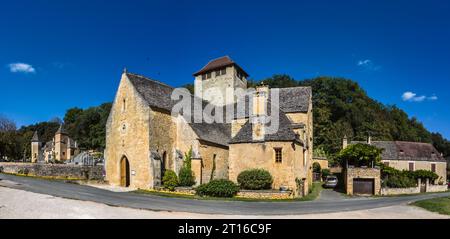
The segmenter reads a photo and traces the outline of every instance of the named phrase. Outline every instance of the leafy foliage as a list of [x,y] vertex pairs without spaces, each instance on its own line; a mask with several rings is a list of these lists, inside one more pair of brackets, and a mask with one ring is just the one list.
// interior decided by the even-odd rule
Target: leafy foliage
[[417,170],[409,173],[412,178],[424,180],[429,179],[431,183],[432,182],[440,177],[434,172],[427,170]]
[[337,156],[337,159],[340,161],[341,165],[346,165],[346,161],[350,165],[357,166],[355,167],[365,166],[378,165],[381,161],[381,156],[382,150],[374,146],[366,144],[353,144],[342,150],[341,150]]
[[237,179],[238,183],[242,189],[252,190],[256,190],[271,189],[272,183],[273,183],[273,179],[271,175],[268,171],[261,169],[251,169],[253,170],[248,170],[244,171],[239,174]]
[[163,183],[163,187],[171,191],[174,191],[175,189],[175,187],[177,187],[179,183],[178,180],[178,178],[175,172],[171,170],[166,170],[163,177],[162,181]]
[[194,185],[195,185],[196,181],[195,182],[195,177],[194,173],[191,168],[192,154],[192,147],[185,155],[184,165],[183,166],[180,170],[179,175],[179,185],[181,186],[190,187]]
[[331,173],[330,169],[322,169],[321,173],[323,178],[327,178],[326,177],[331,175]]
[[196,188],[196,194],[200,196],[221,197],[231,197],[235,196],[238,192],[239,190],[239,186],[232,182],[232,181],[224,179],[220,179],[218,180],[213,180],[206,184],[200,185],[200,186]]
[[[413,117],[409,118],[405,112],[394,105],[384,105],[370,98],[364,90],[355,82],[344,78],[326,77],[319,77],[302,81],[298,81],[287,75],[275,75],[262,81],[272,88],[281,88],[297,86],[310,86],[313,90],[314,132],[314,145],[321,148],[328,154],[337,154],[341,149],[341,141],[345,135],[349,137],[353,140],[365,140],[369,133],[372,135],[374,140],[394,140],[433,143],[437,150],[446,156],[450,156],[450,142],[437,133],[431,133],[425,129],[422,123]],[[260,84],[261,81],[252,81],[248,82],[250,87]]]

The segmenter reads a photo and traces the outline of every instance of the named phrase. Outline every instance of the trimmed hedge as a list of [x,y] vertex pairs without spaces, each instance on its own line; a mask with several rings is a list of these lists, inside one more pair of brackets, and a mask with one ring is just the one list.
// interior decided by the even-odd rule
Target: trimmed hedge
[[271,175],[268,171],[261,169],[254,169],[250,170],[247,170],[240,173],[237,179],[238,183],[242,189],[253,190],[258,190],[271,189],[273,181],[273,179]]
[[179,183],[178,180],[178,178],[175,172],[171,170],[166,170],[168,171],[165,171],[162,181],[163,183],[163,187],[171,191],[174,191],[175,189],[175,187],[177,187]]
[[200,186],[196,188],[196,194],[200,196],[221,197],[225,197],[229,198],[233,197],[237,194],[239,190],[239,186],[232,182],[232,181],[224,179],[221,179],[217,180],[213,180],[206,184],[200,185]]

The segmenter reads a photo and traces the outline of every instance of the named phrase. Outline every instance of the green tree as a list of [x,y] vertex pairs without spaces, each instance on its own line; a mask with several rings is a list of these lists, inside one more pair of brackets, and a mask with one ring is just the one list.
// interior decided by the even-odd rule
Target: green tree
[[338,159],[343,166],[348,165],[352,165],[357,167],[366,166],[372,166],[379,165],[381,161],[381,156],[382,150],[374,146],[366,144],[353,144],[342,150],[341,150],[337,156]]

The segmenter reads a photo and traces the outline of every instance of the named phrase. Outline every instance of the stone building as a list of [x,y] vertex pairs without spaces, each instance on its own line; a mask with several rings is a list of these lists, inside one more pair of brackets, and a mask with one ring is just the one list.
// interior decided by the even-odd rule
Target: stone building
[[[197,184],[208,183],[212,177],[229,179],[236,181],[239,173],[247,169],[262,168],[270,171],[274,178],[274,189],[285,188],[302,193],[307,193],[311,178],[312,144],[313,140],[312,123],[312,93],[310,87],[298,87],[282,89],[270,89],[263,85],[241,97],[239,93],[247,90],[247,74],[241,67],[228,57],[223,57],[211,61],[195,74],[195,95],[185,93],[193,109],[174,114],[172,110],[181,101],[170,98],[175,88],[157,81],[125,71],[122,75],[106,128],[105,166],[107,179],[111,184],[137,188],[154,188],[160,186],[162,176],[167,168],[178,173],[183,164],[184,156],[191,148],[193,152],[192,169],[195,175]],[[279,126],[277,131],[269,134],[267,122],[263,118],[275,116],[271,109],[278,112]],[[199,106],[201,111],[213,112],[212,116],[202,114],[204,120],[198,121],[194,119],[198,113],[195,105]],[[275,90],[279,93],[280,105],[275,105],[275,99],[269,98]],[[226,119],[226,113],[228,109],[233,109],[230,120]],[[239,111],[240,103],[246,106],[243,112]],[[219,112],[225,112],[222,116]]]
[[[375,146],[383,150],[381,157],[382,157],[382,163],[399,170],[407,170],[411,171],[420,170],[426,170],[435,172],[439,177],[436,183],[440,181],[445,182],[447,181],[447,174],[446,170],[447,166],[447,162],[432,144],[416,142],[392,141],[372,141],[370,136],[367,141],[353,141],[349,144],[366,143]],[[347,139],[344,139],[344,148],[347,144]]]
[[47,163],[53,161],[65,162],[76,156],[80,151],[76,141],[69,137],[67,133],[61,125],[55,134],[52,140],[48,142],[44,143],[39,140],[38,132],[35,131],[31,141],[31,163]]

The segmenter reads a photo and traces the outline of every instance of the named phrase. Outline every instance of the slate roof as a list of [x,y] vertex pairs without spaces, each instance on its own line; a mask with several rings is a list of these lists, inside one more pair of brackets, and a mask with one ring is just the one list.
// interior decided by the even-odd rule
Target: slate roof
[[[394,160],[417,161],[445,161],[445,160],[432,144],[426,143],[415,142],[395,141],[372,141],[371,144],[379,148],[384,149],[382,155],[382,160]],[[351,144],[362,143],[368,143],[363,141],[352,141]]]
[[194,73],[194,76],[196,76],[209,72],[226,67],[230,66],[234,66],[236,67],[244,73],[246,77],[250,76],[235,62],[228,56],[223,56],[225,57],[222,57],[212,60],[200,70],[198,72]]
[[[171,97],[174,88],[163,83],[135,74],[127,73],[127,76],[138,92],[144,99],[150,107],[154,107],[166,110],[171,112],[173,107],[177,102],[172,100]],[[209,124],[205,122],[200,123],[188,123],[200,139],[206,141],[224,146],[228,146],[228,142],[231,134],[231,128],[230,124],[216,123]],[[201,101],[203,108],[207,105],[207,102],[202,100],[197,97],[191,95],[192,101],[190,102]],[[187,120],[188,114],[182,114]],[[195,122],[192,118],[187,122]],[[191,117],[194,117],[193,113],[191,112]]]
[[285,113],[308,112],[310,104],[310,100],[312,96],[312,91],[311,87],[293,87],[289,88],[281,88],[279,93],[280,103],[280,107]]
[[[293,126],[292,123],[282,110],[278,109],[279,113],[279,128],[277,132],[273,134],[266,134],[263,141],[294,141],[296,140],[302,143],[298,138],[298,137],[293,130]],[[245,143],[250,143],[261,142],[253,140],[253,124],[248,120],[234,138],[231,139],[230,144]],[[271,116],[271,100],[268,101],[267,114]],[[270,123],[265,126],[270,128]]]
[[[280,127],[277,133],[265,136],[265,141],[289,141],[298,140],[293,130],[294,127],[299,127],[302,125],[292,125],[292,122],[287,118],[286,113],[301,112],[308,112],[311,95],[311,87],[294,87],[290,88],[280,89]],[[174,88],[165,84],[136,74],[126,73],[126,75],[137,91],[151,107],[167,110],[169,113],[177,102],[170,99]],[[243,143],[253,142],[252,135],[252,125],[248,122],[235,137],[231,140],[231,125],[226,123],[208,123],[203,121],[202,123],[188,123],[201,140],[207,141],[213,143],[226,146],[230,143]],[[245,117],[249,118],[249,97],[245,97]],[[199,98],[192,95],[192,102],[201,101],[202,109],[209,103]],[[271,100],[269,97],[268,114],[270,116]],[[183,117],[189,117],[183,111]],[[187,122],[195,122],[192,119]],[[193,112],[190,113],[191,117],[193,117]],[[236,110],[237,103],[234,106]],[[237,113],[235,109],[235,118]]]
[[63,134],[67,135],[67,133],[62,124],[61,124],[56,133],[54,134]]

